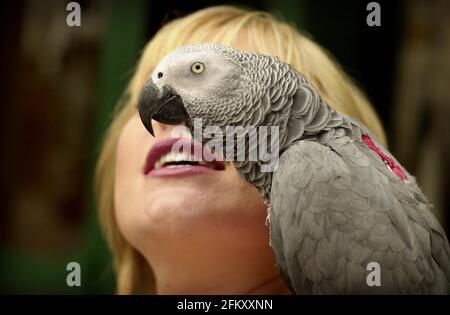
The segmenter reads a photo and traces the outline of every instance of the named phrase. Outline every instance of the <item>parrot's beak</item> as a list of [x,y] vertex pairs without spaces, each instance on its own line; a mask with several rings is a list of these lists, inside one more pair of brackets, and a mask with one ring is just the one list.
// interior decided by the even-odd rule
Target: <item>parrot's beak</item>
[[138,102],[138,111],[143,124],[153,137],[154,133],[151,121],[153,119],[159,122],[170,125],[175,125],[188,122],[190,118],[185,108],[181,97],[165,86],[161,89],[156,86],[150,78],[145,84],[141,91]]

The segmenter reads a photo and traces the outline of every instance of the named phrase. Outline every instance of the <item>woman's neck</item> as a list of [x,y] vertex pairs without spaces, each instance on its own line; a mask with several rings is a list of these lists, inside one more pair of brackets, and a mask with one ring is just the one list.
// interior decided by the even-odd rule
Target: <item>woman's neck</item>
[[203,253],[192,253],[188,256],[184,253],[179,253],[178,259],[172,259],[158,262],[153,260],[151,265],[155,276],[157,294],[235,294],[263,295],[290,294],[289,290],[283,280],[277,268],[270,245],[266,253],[243,253],[229,252]]

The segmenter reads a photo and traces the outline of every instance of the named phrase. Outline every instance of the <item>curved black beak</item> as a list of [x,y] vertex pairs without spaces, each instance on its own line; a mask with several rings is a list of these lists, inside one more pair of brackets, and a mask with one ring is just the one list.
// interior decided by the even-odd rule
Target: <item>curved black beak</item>
[[161,90],[149,79],[141,90],[138,102],[138,109],[141,120],[146,128],[153,137],[154,133],[151,122],[152,118],[153,119],[159,122],[170,125],[175,125],[189,121],[189,116],[185,108],[182,100],[180,96],[176,94],[170,89],[164,86]]

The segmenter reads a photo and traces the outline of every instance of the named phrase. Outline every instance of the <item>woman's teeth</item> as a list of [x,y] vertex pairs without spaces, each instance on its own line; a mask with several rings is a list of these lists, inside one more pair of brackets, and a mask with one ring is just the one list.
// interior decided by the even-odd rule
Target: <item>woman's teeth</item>
[[179,153],[175,152],[168,152],[160,157],[156,163],[154,168],[157,169],[165,167],[170,168],[184,167],[187,165],[200,165],[209,166],[207,162],[202,160],[203,161],[196,161],[190,153],[186,152]]

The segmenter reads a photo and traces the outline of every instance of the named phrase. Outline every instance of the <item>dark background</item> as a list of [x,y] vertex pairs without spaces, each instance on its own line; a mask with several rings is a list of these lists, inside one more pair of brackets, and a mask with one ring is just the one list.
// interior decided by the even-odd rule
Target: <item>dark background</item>
[[[93,171],[102,134],[112,118],[112,110],[132,73],[141,49],[164,22],[210,5],[231,4],[272,12],[311,34],[313,38],[334,55],[344,68],[364,89],[380,115],[387,134],[390,149],[418,180],[427,195],[436,205],[436,213],[443,225],[447,226],[446,215],[449,207],[448,136],[450,64],[449,31],[449,1],[377,1],[381,7],[381,27],[369,27],[366,23],[368,1],[360,0],[332,1],[319,0],[239,1],[106,1],[81,1],[81,27],[67,27],[66,22],[66,1],[19,0],[1,2],[1,29],[2,33],[0,130],[1,134],[0,293],[114,293],[114,278],[110,256],[99,230],[92,192]],[[66,287],[66,266],[71,260],[81,263],[82,288]]]

